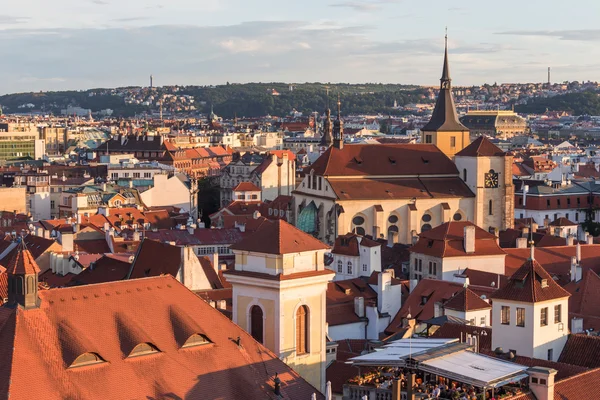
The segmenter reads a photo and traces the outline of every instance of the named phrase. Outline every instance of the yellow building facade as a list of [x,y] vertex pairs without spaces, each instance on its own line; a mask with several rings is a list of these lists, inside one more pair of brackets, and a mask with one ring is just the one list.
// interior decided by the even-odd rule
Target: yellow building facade
[[233,285],[233,321],[252,335],[254,339],[262,343],[319,390],[323,391],[325,387],[326,351],[326,292],[328,282],[333,279],[334,273],[325,268],[324,256],[329,247],[307,234],[282,221],[278,221],[262,229],[235,245],[231,247],[236,257],[235,270],[226,272],[227,281]]

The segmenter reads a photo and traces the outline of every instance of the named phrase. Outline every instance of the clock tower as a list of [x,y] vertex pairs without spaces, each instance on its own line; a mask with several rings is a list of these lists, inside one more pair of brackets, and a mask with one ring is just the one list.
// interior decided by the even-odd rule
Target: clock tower
[[476,196],[474,215],[474,223],[484,229],[491,231],[495,229],[504,230],[513,227],[514,213],[514,189],[512,181],[512,156],[505,153],[484,136],[481,136],[455,155],[455,163],[463,180]]

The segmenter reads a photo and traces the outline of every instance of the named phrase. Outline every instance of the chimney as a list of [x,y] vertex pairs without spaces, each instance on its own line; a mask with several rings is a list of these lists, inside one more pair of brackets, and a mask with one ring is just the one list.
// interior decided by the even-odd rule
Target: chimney
[[576,247],[576,258],[578,265],[581,261],[581,246],[578,240]]
[[61,241],[62,251],[68,252],[72,252],[74,249],[73,237],[73,233],[71,232],[62,232],[60,237]]
[[527,238],[525,237],[521,237],[516,239],[516,248],[520,249],[527,248]]
[[593,241],[594,237],[593,236],[588,234],[587,236],[586,234],[586,242],[587,244],[591,244],[595,243]]
[[133,241],[140,241],[140,235],[141,237],[139,230],[138,232],[137,230],[133,232]]
[[549,218],[545,218],[543,221],[544,227],[549,227],[550,222],[551,222]]
[[536,367],[532,367],[527,370],[529,377],[529,388],[538,400],[554,400],[554,379],[558,371],[552,368]]
[[468,276],[461,274],[454,274],[454,282],[455,282],[459,283],[465,287],[468,287],[470,284],[470,280]]
[[475,252],[475,226],[471,225],[468,225],[464,227],[464,249],[467,254],[471,254]]
[[219,260],[219,256],[217,252],[216,252],[214,253],[213,253],[209,256],[208,257],[216,273],[217,271],[217,274],[220,270]]
[[532,233],[536,233],[538,229],[538,224],[536,222],[532,222],[531,227],[531,231]]
[[584,333],[583,326],[583,318],[575,317],[571,319],[571,333],[574,334]]
[[570,272],[571,277],[571,281],[578,282],[582,279],[582,268],[580,264],[577,260],[577,257],[571,257],[571,274]]
[[187,227],[188,233],[191,235],[193,235],[196,228],[196,225],[194,224],[189,224]]
[[364,297],[355,297],[354,300],[354,310],[356,315],[360,318],[366,317],[365,316],[365,306]]
[[530,233],[529,227],[524,227],[522,231],[522,236],[523,238],[527,238],[529,237],[529,233]]
[[390,300],[390,295],[389,290],[391,287],[391,280],[392,276],[390,272],[386,271],[379,273],[378,278],[377,295],[378,309],[380,313],[384,313],[389,312]]
[[569,246],[573,246],[574,244],[574,237],[569,235],[569,236],[566,237],[566,245]]
[[523,191],[523,208],[525,208],[526,204],[527,194],[529,191],[529,187],[528,185],[524,185],[523,188],[522,193]]

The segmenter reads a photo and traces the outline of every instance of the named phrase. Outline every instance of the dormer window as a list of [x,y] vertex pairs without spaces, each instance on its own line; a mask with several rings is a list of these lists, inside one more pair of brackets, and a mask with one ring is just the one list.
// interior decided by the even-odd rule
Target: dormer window
[[428,297],[426,296],[422,296],[421,299],[421,305],[425,305],[427,303],[428,299]]
[[201,334],[192,334],[186,341],[183,345],[182,348],[196,347],[212,343],[205,335]]
[[150,343],[141,343],[137,345],[136,345],[127,358],[142,356],[157,353],[161,352],[160,351],[156,346]]
[[105,363],[106,361],[100,356],[96,353],[91,352],[85,353],[77,357],[73,362],[68,368],[74,368]]
[[541,286],[542,288],[546,288],[548,287],[548,283],[547,279],[542,279],[541,282]]

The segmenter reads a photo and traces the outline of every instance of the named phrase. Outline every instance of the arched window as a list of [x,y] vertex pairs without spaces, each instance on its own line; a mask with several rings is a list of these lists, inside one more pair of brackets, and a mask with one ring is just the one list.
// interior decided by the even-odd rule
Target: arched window
[[308,325],[309,311],[307,306],[304,305],[299,307],[296,313],[296,354],[299,355],[308,353]]
[[186,341],[183,345],[182,347],[184,348],[193,347],[199,346],[211,343],[209,339],[204,335],[200,334],[192,334]]
[[70,368],[82,367],[84,366],[98,364],[106,361],[100,356],[96,353],[90,352],[89,353],[85,353],[77,357],[69,367]]
[[467,169],[465,169],[467,168],[463,169],[463,179],[466,183],[467,177]]
[[489,200],[488,211],[489,215],[493,215],[493,201],[491,200]]
[[263,312],[261,307],[257,305],[253,305],[251,309],[251,334],[253,338],[257,341],[262,344],[263,342]]
[[422,233],[428,231],[432,229],[432,226],[429,224],[425,224],[421,227],[421,231]]
[[347,272],[348,274],[352,274],[353,273],[352,268],[352,262],[348,261],[347,266]]
[[137,345],[136,345],[129,355],[128,357],[134,357],[147,355],[152,354],[160,352],[159,351],[157,347],[150,343],[141,343]]
[[342,273],[343,271],[343,263],[340,259],[337,264],[337,271],[338,273]]
[[366,232],[364,228],[360,227],[356,227],[354,230],[354,233],[361,236],[365,236]]

